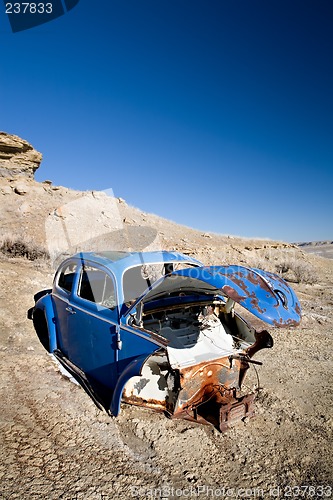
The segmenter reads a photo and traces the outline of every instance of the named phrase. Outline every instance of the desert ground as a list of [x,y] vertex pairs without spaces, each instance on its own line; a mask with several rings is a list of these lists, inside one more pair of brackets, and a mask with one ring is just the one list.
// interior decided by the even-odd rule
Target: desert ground
[[[333,400],[332,362],[333,292],[333,260],[304,252],[300,247],[281,242],[245,239],[199,232],[130,207],[123,199],[112,200],[112,210],[116,207],[118,225],[108,225],[108,199],[101,193],[80,193],[24,177],[2,178],[0,182],[1,241],[0,264],[0,349],[1,353],[0,418],[1,459],[0,468],[0,499],[108,500],[134,498],[329,498],[333,496],[332,404]],[[239,423],[223,435],[211,427],[168,418],[150,410],[124,405],[118,418],[113,418],[97,408],[82,388],[67,377],[40,343],[27,312],[34,303],[33,294],[52,285],[56,254],[51,259],[43,254],[53,252],[49,241],[54,228],[70,227],[77,200],[90,208],[85,218],[104,225],[103,236],[91,232],[89,241],[71,239],[66,251],[94,245],[136,250],[151,248],[177,249],[198,258],[206,264],[242,264],[273,270],[288,279],[301,301],[303,317],[300,327],[283,329],[268,328],[275,342],[273,349],[260,351],[255,357],[264,364],[257,368],[260,380],[255,418]],[[257,386],[257,375],[251,369],[245,384],[251,389]],[[61,240],[58,247],[64,249]]]

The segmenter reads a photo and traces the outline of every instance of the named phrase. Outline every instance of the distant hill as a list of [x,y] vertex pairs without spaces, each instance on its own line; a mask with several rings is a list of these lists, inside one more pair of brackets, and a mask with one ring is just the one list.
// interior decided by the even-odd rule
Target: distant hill
[[313,241],[311,242],[306,242],[294,243],[297,245],[301,248],[304,252],[314,254],[318,256],[330,259],[333,259],[333,241]]

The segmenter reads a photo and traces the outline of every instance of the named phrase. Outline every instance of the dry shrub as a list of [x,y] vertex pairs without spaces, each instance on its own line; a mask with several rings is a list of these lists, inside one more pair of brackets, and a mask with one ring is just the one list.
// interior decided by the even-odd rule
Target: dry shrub
[[275,273],[277,272],[276,267],[276,263],[278,258],[276,252],[266,251],[256,251],[251,253],[246,256],[246,265],[253,268],[256,268]]
[[13,238],[15,237],[5,236],[0,242],[0,252],[9,257],[23,257],[29,260],[33,261],[39,259],[48,259],[49,257],[48,253],[45,249],[33,242],[23,237]]
[[300,253],[296,251],[286,251],[278,249],[274,249],[269,251],[257,252],[247,257],[248,264],[252,267],[258,268],[278,274],[284,279],[291,282],[312,284],[316,282],[317,278],[315,268],[310,263],[306,262]]
[[[288,280],[293,281],[297,283],[303,283],[312,284],[316,282],[317,278],[316,273],[314,267],[310,264],[306,262],[299,259],[300,260],[285,260],[276,265],[277,272]],[[294,279],[290,279],[291,275]]]

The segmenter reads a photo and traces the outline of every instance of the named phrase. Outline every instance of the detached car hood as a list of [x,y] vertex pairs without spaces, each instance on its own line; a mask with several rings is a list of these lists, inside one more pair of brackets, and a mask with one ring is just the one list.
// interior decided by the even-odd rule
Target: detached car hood
[[251,269],[240,266],[230,265],[232,266],[214,266],[189,268],[173,272],[156,281],[129,310],[126,315],[133,311],[140,302],[146,304],[177,292],[188,292],[219,295],[238,303],[250,312],[267,323],[279,327],[297,326],[301,320],[301,307],[294,291],[283,279],[272,273],[257,269]]

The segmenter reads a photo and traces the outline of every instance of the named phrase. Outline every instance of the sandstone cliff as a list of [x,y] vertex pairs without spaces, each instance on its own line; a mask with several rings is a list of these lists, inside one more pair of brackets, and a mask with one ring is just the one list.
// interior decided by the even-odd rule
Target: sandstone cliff
[[35,171],[39,168],[42,158],[42,154],[33,148],[33,146],[28,142],[15,135],[12,135],[4,132],[0,132],[0,177],[11,178],[22,176],[30,178],[33,178]]

